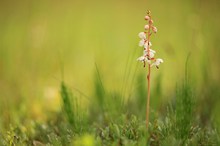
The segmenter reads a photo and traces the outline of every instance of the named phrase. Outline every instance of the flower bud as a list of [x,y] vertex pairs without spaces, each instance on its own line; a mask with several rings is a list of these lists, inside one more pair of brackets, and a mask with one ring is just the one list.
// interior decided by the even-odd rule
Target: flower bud
[[145,16],[145,20],[150,20],[150,17],[149,16]]
[[152,29],[155,34],[157,32],[157,28],[154,26],[153,25]]
[[149,25],[145,25],[144,27],[146,31],[147,30],[149,29]]

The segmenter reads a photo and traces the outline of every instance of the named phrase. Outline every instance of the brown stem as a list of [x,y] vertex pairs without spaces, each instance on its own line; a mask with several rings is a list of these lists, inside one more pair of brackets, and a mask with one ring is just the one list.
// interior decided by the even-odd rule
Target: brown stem
[[[147,91],[148,92],[147,97],[146,112],[146,127],[148,130],[149,122],[149,116],[150,102],[150,82],[151,68],[149,63],[148,65],[148,71],[147,80],[148,84]],[[150,57],[150,39],[151,31],[150,33],[152,23],[151,22],[151,16],[149,16],[150,18],[149,23],[148,38],[147,37],[148,41],[148,48],[147,46],[148,57]]]
[[149,70],[147,77],[148,84],[147,91],[148,91],[147,98],[146,113],[146,127],[148,130],[149,120],[149,116],[150,102],[150,75],[151,71],[150,73],[151,69],[150,71],[150,65],[148,65],[148,72]]

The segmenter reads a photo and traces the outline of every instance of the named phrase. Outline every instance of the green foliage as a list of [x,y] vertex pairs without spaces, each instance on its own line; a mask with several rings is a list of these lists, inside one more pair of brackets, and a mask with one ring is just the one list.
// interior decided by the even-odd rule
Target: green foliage
[[121,117],[125,123],[114,123],[112,122],[110,123],[106,126],[102,128],[98,127],[97,130],[98,138],[99,136],[101,140],[103,145],[138,145],[144,142],[146,143],[146,138],[144,141],[143,138],[145,137],[146,131],[144,122],[141,121],[137,119],[137,117],[133,115],[129,116],[123,116]]
[[185,80],[182,86],[181,87],[177,87],[176,92],[176,103],[175,107],[176,109],[175,116],[176,120],[175,127],[176,130],[175,135],[177,139],[181,139],[183,146],[188,137],[189,138],[190,131],[193,125],[194,105],[194,97],[192,88],[189,83],[188,78],[188,63],[190,55],[189,53],[185,65]]
[[136,99],[134,101],[130,101],[131,103],[129,104],[133,104],[130,106],[134,108],[129,108],[130,110],[136,114],[138,114],[142,116],[143,117],[145,117],[146,113],[145,115],[146,105],[146,95],[147,97],[146,91],[147,87],[146,89],[146,78],[145,74],[140,74],[139,76],[138,74],[137,80],[137,84],[135,85],[137,85],[136,89],[137,87],[136,94]]
[[165,120],[155,119],[153,123],[149,125],[149,130],[150,131],[146,132],[145,122],[141,120],[135,115],[121,115],[118,120],[110,122],[105,126],[91,124],[89,128],[95,130],[76,131],[72,130],[72,127],[62,118],[62,114],[57,115],[57,119],[52,119],[45,123],[37,123],[35,122],[31,124],[34,131],[28,131],[31,129],[24,130],[24,127],[21,126],[16,128],[11,127],[11,129],[6,132],[0,134],[0,145],[5,146],[14,146],[33,145],[31,144],[37,145],[58,146],[62,145],[67,146],[72,144],[75,145],[98,146],[104,145],[121,146],[144,146],[142,145],[157,146],[159,145],[164,146],[189,145],[199,145],[203,146],[210,145],[220,145],[219,133],[217,130],[210,127],[204,128],[197,126],[191,126],[188,135],[182,139],[176,136],[175,134],[177,130],[175,128],[176,124],[175,115],[175,110],[173,111],[168,108],[167,113],[165,116]]
[[69,100],[71,100],[70,97],[71,99],[69,92],[68,94],[68,90],[63,81],[61,84],[61,95],[63,103],[63,109],[65,114],[67,115],[68,121],[71,125],[75,126],[75,117],[74,113],[72,109],[71,101]]
[[61,95],[63,103],[63,112],[65,116],[67,119],[69,126],[71,126],[73,131],[82,131],[86,129],[87,127],[87,120],[86,113],[79,105],[77,98],[73,96],[64,83],[65,82],[62,82],[61,87]]
[[180,89],[177,89],[176,100],[176,127],[175,125],[176,132],[176,136],[178,139],[182,139],[184,144],[185,139],[187,139],[189,135],[190,129],[193,123],[193,119],[194,111],[193,112],[194,103],[193,98],[194,98],[191,87],[190,88],[189,84],[185,83]]
[[21,130],[21,127],[15,127],[17,128],[10,126],[10,130],[5,131],[4,133],[0,133],[0,145],[5,146],[21,146],[26,145],[31,143],[28,136],[29,136],[28,134]]
[[[62,145],[66,146],[70,145],[95,146],[109,145],[116,146],[141,146],[145,145],[154,146],[202,145],[220,145],[219,133],[217,129],[212,126],[211,120],[209,120],[209,125],[201,125],[202,119],[197,119],[196,115],[202,115],[201,111],[194,110],[197,108],[195,102],[195,93],[188,79],[187,70],[186,71],[185,80],[182,85],[176,88],[176,94],[173,103],[166,106],[167,110],[156,113],[157,116],[151,114],[151,119],[152,123],[149,124],[149,129],[147,132],[143,118],[145,111],[145,104],[146,90],[145,79],[143,75],[138,77],[138,87],[136,90],[135,98],[131,97],[128,102],[124,102],[124,97],[120,93],[113,91],[107,91],[104,84],[97,66],[94,83],[94,97],[89,104],[89,108],[86,108],[86,113],[81,107],[78,102],[77,97],[73,95],[64,82],[61,83],[60,89],[60,93],[62,101],[62,111],[54,113],[47,121],[41,123],[32,121],[28,125],[24,122],[19,123],[4,131],[0,131],[0,145],[7,146],[39,145],[54,146],[58,146]],[[155,95],[160,96],[161,94],[161,78],[160,76],[156,82]],[[211,95],[216,98],[219,92],[215,87],[211,90],[211,86],[208,95]]]
[[103,116],[104,116],[105,104],[106,104],[105,101],[106,95],[103,82],[102,81],[99,70],[97,65],[95,63],[96,70],[94,80],[94,99],[92,101],[92,105],[91,103],[92,107],[91,105],[90,110],[92,113],[92,115],[96,115],[97,114]]
[[[140,88],[136,94],[137,98],[133,98],[127,102],[123,103],[123,98],[120,93],[105,90],[98,68],[96,68],[96,77],[94,83],[94,100],[89,103],[89,116],[79,105],[77,99],[63,82],[61,84],[62,111],[55,113],[45,122],[41,123],[32,121],[28,124],[24,123],[19,123],[18,126],[11,126],[9,130],[3,131],[0,134],[0,145],[7,146],[22,145],[35,145],[58,146],[62,145],[66,146],[70,145],[103,146],[101,145],[118,146],[141,146],[145,145],[154,146],[165,146],[188,145],[219,145],[220,143],[218,130],[209,125],[210,126],[201,126],[199,120],[193,115],[200,115],[196,109],[194,89],[190,85],[186,74],[186,79],[182,85],[176,89],[176,95],[173,103],[168,105],[165,112],[161,112],[159,116],[151,115],[151,119],[152,123],[149,124],[149,129],[147,132],[145,122],[143,119],[144,107],[143,101],[146,100],[141,96],[145,95],[144,90],[143,76],[138,79]],[[159,82],[156,90],[160,91]]]
[[113,91],[110,92],[105,90],[105,85],[100,75],[100,72],[96,64],[96,69],[94,81],[94,90],[93,99],[90,103],[90,108],[89,106],[90,114],[90,121],[96,121],[100,123],[98,124],[103,124],[106,122],[111,121],[116,117],[121,115],[124,107],[123,102],[123,98],[120,93]]

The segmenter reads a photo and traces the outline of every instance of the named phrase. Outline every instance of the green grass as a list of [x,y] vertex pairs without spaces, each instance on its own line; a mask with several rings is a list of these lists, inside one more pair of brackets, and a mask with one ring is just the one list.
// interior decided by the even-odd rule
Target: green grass
[[[112,92],[106,93],[97,68],[96,69],[96,73],[97,77],[94,82],[94,96],[97,96],[92,103],[91,101],[86,113],[77,103],[76,97],[74,97],[64,82],[61,82],[60,91],[62,102],[62,108],[61,112],[53,113],[50,120],[49,118],[46,122],[40,123],[34,120],[28,125],[20,123],[19,125],[11,125],[9,129],[0,132],[0,145],[10,146],[15,145],[40,145],[42,144],[59,146],[60,145],[79,145],[86,146],[111,145],[116,146],[120,145],[139,146],[145,145],[156,146],[196,145],[219,145],[220,143],[218,128],[212,125],[202,126],[201,121],[203,119],[198,119],[196,115],[200,115],[196,109],[196,100],[194,91],[188,80],[184,80],[184,82],[181,86],[177,87],[173,102],[166,102],[170,104],[164,106],[166,110],[160,113],[151,112],[151,121],[148,132],[146,131],[145,122],[143,116],[140,114],[133,115],[137,112],[143,112],[142,108],[133,107],[138,108],[132,112],[132,104],[128,102],[121,104],[121,96],[118,96]],[[131,108],[130,111],[121,109]],[[138,101],[138,99],[133,99],[133,101]]]
[[67,119],[68,117],[68,122],[74,127],[76,126],[75,115],[73,109],[77,109],[70,104],[73,104],[69,101],[72,99],[70,99],[71,97],[69,92],[68,94],[68,90],[63,81],[61,84],[61,95],[63,103],[63,108],[64,114],[66,114]]

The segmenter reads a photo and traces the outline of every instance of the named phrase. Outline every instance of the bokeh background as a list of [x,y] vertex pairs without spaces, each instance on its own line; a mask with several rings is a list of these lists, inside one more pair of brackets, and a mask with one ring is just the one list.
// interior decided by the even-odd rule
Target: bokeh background
[[189,54],[189,60],[188,69],[190,81],[195,90],[196,98],[200,98],[198,109],[205,113],[204,119],[215,119],[220,122],[219,111],[219,91],[220,83],[219,73],[220,39],[219,35],[220,29],[220,12],[218,0],[171,0],[161,1],[157,0],[149,1],[141,0],[137,1],[127,0],[113,0],[109,1],[95,0],[91,1],[71,0],[60,1],[56,0],[22,0],[18,1],[14,0],[0,0],[0,6],[0,123],[1,128],[10,123],[16,122],[23,118],[27,118],[35,120],[43,121],[48,118],[47,112],[58,112],[61,108],[60,101],[60,84],[62,80],[62,74],[65,82],[70,87],[74,94],[80,97],[81,106],[86,107],[93,100],[92,96],[94,93],[94,81],[98,70],[106,91],[119,93],[128,98],[135,93],[141,84],[145,84],[147,70],[136,60],[142,53],[142,48],[138,47],[139,38],[138,33],[144,30],[145,21],[144,17],[148,9],[151,10],[155,26],[158,28],[158,33],[152,37],[153,49],[157,51],[156,57],[164,58],[164,62],[161,66],[159,70],[153,68],[152,75],[152,109],[159,110],[162,104],[170,101],[174,95],[176,85],[184,80],[186,59]]

